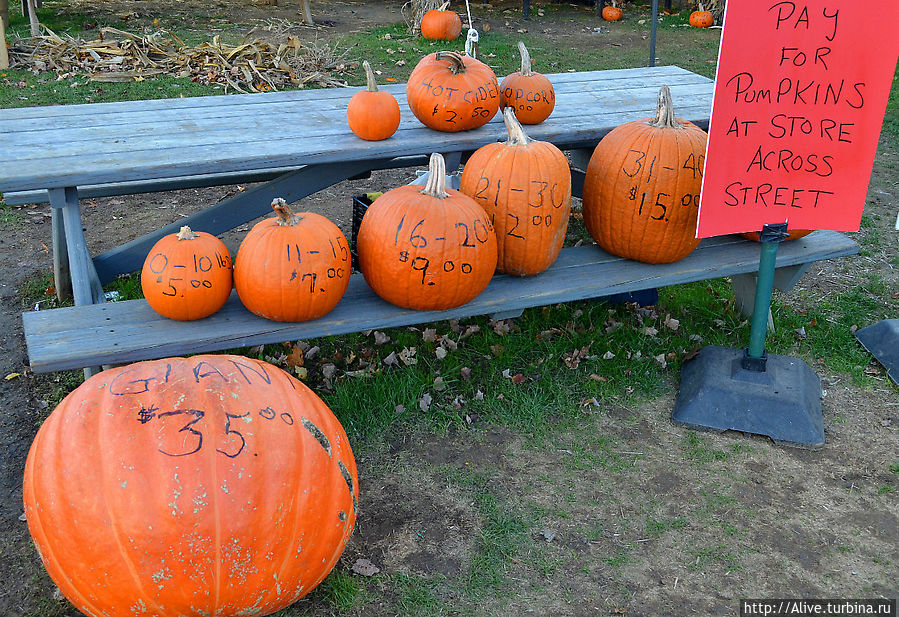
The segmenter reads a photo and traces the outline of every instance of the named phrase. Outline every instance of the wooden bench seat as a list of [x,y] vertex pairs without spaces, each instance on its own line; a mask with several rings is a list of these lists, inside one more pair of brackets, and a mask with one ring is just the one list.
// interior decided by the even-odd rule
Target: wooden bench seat
[[[192,322],[177,322],[159,316],[142,300],[80,306],[23,313],[23,319],[30,364],[34,372],[46,372],[190,354],[423,323],[477,315],[512,315],[526,308],[714,278],[755,274],[758,268],[759,245],[734,235],[705,240],[689,257],[671,264],[651,265],[611,256],[593,245],[564,249],[552,267],[540,275],[527,278],[496,276],[482,294],[464,306],[445,311],[422,312],[404,309],[385,303],[372,292],[360,274],[353,274],[346,295],[331,313],[315,321],[299,323],[278,323],[257,317],[243,308],[234,292],[223,310],[205,319]],[[808,263],[858,253],[858,244],[839,232],[819,231],[799,240],[780,245],[776,265],[781,274],[779,287],[787,289],[795,283]]]

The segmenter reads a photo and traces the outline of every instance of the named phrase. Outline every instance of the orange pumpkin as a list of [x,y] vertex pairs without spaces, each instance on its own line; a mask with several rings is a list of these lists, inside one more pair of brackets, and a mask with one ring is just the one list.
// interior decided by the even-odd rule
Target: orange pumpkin
[[[788,236],[783,240],[786,241],[795,240],[806,236],[813,232],[812,230],[796,229],[788,230]],[[749,232],[740,234],[743,237],[750,240],[758,242],[759,240],[759,232]]]
[[421,35],[426,39],[433,40],[454,40],[460,36],[462,28],[462,24],[461,19],[457,13],[447,10],[450,3],[446,1],[440,8],[427,11],[422,17],[420,24]]
[[500,98],[499,87],[495,74],[487,65],[472,57],[449,51],[439,51],[423,58],[413,70],[407,83],[406,92],[407,102],[414,115],[425,125],[438,131],[453,132],[477,128],[489,122],[498,111]]
[[708,134],[694,124],[675,118],[669,88],[663,85],[659,94],[657,117],[627,122],[608,133],[597,146],[590,160],[586,173],[583,196],[583,217],[588,231],[603,249],[615,255],[649,263],[667,263],[682,259],[700,243],[695,237],[699,197]]
[[278,216],[261,221],[250,230],[239,248],[234,269],[234,285],[242,302],[249,311],[271,320],[294,322],[312,320],[327,314],[337,305],[347,289],[351,266],[348,245],[344,235],[337,226],[325,217],[314,213],[293,213],[283,199],[277,198],[271,204]]
[[178,233],[170,234],[157,241],[151,249],[144,263],[141,274],[141,287],[148,304],[159,314],[174,320],[192,320],[201,319],[215,313],[224,306],[232,290],[232,263],[229,251],[221,240],[207,232],[195,232],[184,225]]
[[616,0],[612,0],[612,4],[608,6],[603,7],[601,14],[603,19],[607,21],[617,21],[621,19],[623,15],[623,12],[621,8],[617,7],[617,4]]
[[347,107],[347,121],[352,132],[362,139],[374,141],[386,139],[393,135],[399,126],[401,117],[399,105],[395,97],[391,93],[378,90],[374,74],[368,61],[366,59],[363,63],[367,81],[367,89],[357,92],[350,100]]
[[500,86],[500,109],[512,106],[519,121],[524,124],[537,124],[548,118],[554,109],[555,95],[553,85],[547,77],[532,70],[530,55],[523,42],[519,42],[518,47],[521,57],[521,68],[519,72],[512,73],[504,78]]
[[700,1],[698,10],[690,13],[689,20],[689,24],[694,27],[701,28],[707,28],[714,24],[714,19],[713,15],[710,11],[704,10],[703,4]]
[[357,235],[358,262],[366,281],[375,293],[392,304],[416,310],[443,310],[460,306],[470,301],[486,288],[495,270],[497,262],[496,235],[482,208],[472,199],[460,192],[445,187],[445,163],[441,154],[431,154],[427,186],[406,185],[391,190],[378,197],[365,213]]
[[523,277],[544,271],[555,261],[563,245],[570,213],[571,191],[571,174],[567,159],[563,153],[551,143],[531,140],[526,134],[510,107],[503,113],[509,136],[508,142],[487,144],[475,151],[466,164],[461,177],[461,191],[475,199],[485,210],[497,233],[498,271]]
[[330,410],[310,389],[275,366],[239,356],[203,355],[189,358],[170,358],[109,369],[91,377],[67,396],[41,426],[30,448],[24,473],[23,496],[29,531],[50,577],[73,604],[86,615],[267,615],[291,604],[312,590],[334,566],[353,530],[359,489],[356,466],[345,432]]

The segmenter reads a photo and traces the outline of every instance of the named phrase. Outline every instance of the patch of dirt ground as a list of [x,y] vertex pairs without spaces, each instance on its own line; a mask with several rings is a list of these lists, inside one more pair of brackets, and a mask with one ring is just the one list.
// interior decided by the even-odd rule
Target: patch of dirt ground
[[[819,452],[783,448],[766,439],[730,434],[691,434],[669,422],[677,376],[672,374],[671,393],[646,402],[623,395],[615,404],[592,410],[577,427],[563,427],[545,444],[504,429],[482,427],[444,437],[413,435],[358,459],[362,508],[356,531],[341,561],[348,567],[358,558],[370,559],[385,573],[403,573],[460,587],[490,585],[489,581],[466,581],[478,543],[499,519],[519,530],[515,554],[503,555],[500,571],[511,590],[499,600],[444,610],[479,615],[737,615],[739,597],[897,597],[899,576],[899,490],[890,466],[899,462],[899,396],[882,372],[869,388],[858,388],[848,376],[821,368],[827,445]],[[0,223],[0,375],[22,374],[0,382],[0,562],[5,583],[0,591],[0,615],[78,615],[69,605],[57,599],[31,543],[22,514],[21,484],[25,455],[56,390],[71,389],[72,375],[30,376],[20,320],[26,286],[51,268],[49,206],[22,207],[15,221]],[[862,283],[875,274],[885,281],[889,294],[899,293],[899,241],[892,229],[897,205],[897,144],[882,142],[865,206],[867,225],[856,235],[868,249],[862,256],[814,265],[786,300],[799,308]],[[227,197],[235,187],[216,188],[82,201],[86,231],[94,255]],[[325,213],[349,235],[352,195],[401,185],[415,177],[412,170],[374,172],[372,179],[345,182],[301,201],[300,209]],[[317,13],[334,23],[316,29],[323,36],[399,21],[400,3],[312,1]],[[224,19],[236,18],[230,4],[193,0],[177,4],[184,15],[222,11]],[[153,12],[153,2],[78,3],[78,10]],[[552,24],[550,35],[560,44],[577,45],[583,35],[579,23],[567,32],[564,19]],[[392,615],[397,604],[385,596],[349,614]],[[224,236],[233,252],[249,224]],[[262,9],[252,3],[239,4],[243,23]],[[313,614],[329,614],[330,608],[304,600],[301,607]],[[282,4],[278,8],[286,19],[294,8]]]

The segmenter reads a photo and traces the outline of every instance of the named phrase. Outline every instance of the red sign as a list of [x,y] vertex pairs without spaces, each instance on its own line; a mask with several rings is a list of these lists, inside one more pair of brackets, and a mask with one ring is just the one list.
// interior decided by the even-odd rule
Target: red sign
[[858,230],[881,127],[899,51],[899,0],[728,0],[722,33],[696,237],[761,230],[763,225],[788,222],[791,229],[825,229],[849,231]]

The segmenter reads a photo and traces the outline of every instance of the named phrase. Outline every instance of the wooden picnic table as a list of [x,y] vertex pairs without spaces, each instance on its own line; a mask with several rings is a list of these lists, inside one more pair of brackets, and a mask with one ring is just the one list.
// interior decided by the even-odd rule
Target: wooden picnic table
[[[499,114],[481,129],[445,134],[424,127],[407,108],[404,83],[383,87],[398,97],[403,119],[397,133],[385,141],[367,142],[355,137],[346,126],[345,108],[356,88],[332,89],[0,110],[0,136],[5,161],[0,170],[0,190],[9,204],[49,201],[52,207],[54,268],[58,287],[63,287],[69,272],[76,307],[22,314],[32,368],[46,371],[213,350],[446,318],[443,311],[411,315],[376,298],[357,273],[336,315],[304,324],[280,324],[250,315],[234,296],[221,316],[187,324],[156,318],[143,301],[122,302],[103,308],[102,284],[121,274],[139,270],[152,245],[163,235],[177,231],[181,225],[218,235],[268,213],[274,196],[292,202],[336,183],[377,169],[424,165],[431,152],[443,153],[451,171],[466,153],[507,136]],[[556,109],[547,121],[527,128],[531,138],[548,141],[571,153],[573,167],[582,169],[591,151],[605,134],[625,121],[655,116],[659,86],[669,85],[678,115],[707,129],[713,91],[712,80],[675,66],[550,74],[556,93]],[[609,256],[595,247],[565,249],[556,266],[537,278],[495,277],[482,300],[453,311],[451,316],[482,314],[608,294],[722,276],[742,277],[744,289],[758,265],[749,257],[757,248],[732,248],[748,241],[731,239],[725,242],[707,242],[679,266],[656,268]],[[78,199],[254,181],[263,183],[103,254],[91,257],[85,242]],[[820,232],[778,253],[779,288],[787,289],[797,281],[809,262],[857,253],[857,244],[837,232]],[[582,184],[583,172],[573,169],[574,192]]]
[[[357,88],[331,89],[13,109],[0,110],[0,139],[4,152],[0,189],[9,202],[49,200],[53,208],[55,266],[58,277],[64,281],[67,257],[76,305],[90,304],[102,300],[101,285],[119,274],[138,270],[154,241],[182,224],[218,235],[266,213],[273,196],[294,201],[341,181],[380,168],[421,163],[421,158],[435,151],[447,155],[450,167],[459,163],[458,155],[505,136],[500,115],[479,130],[443,134],[426,128],[414,118],[405,101],[405,84],[384,86],[400,100],[403,120],[395,136],[380,142],[365,142],[348,131],[344,109]],[[623,121],[654,115],[659,85],[669,85],[680,116],[699,123],[708,122],[713,81],[675,66],[551,74],[558,100],[551,119],[529,129],[532,138],[551,141],[561,148],[590,148],[605,134]],[[107,195],[248,181],[260,176],[269,182],[104,254],[90,258],[84,241],[78,197]]]

